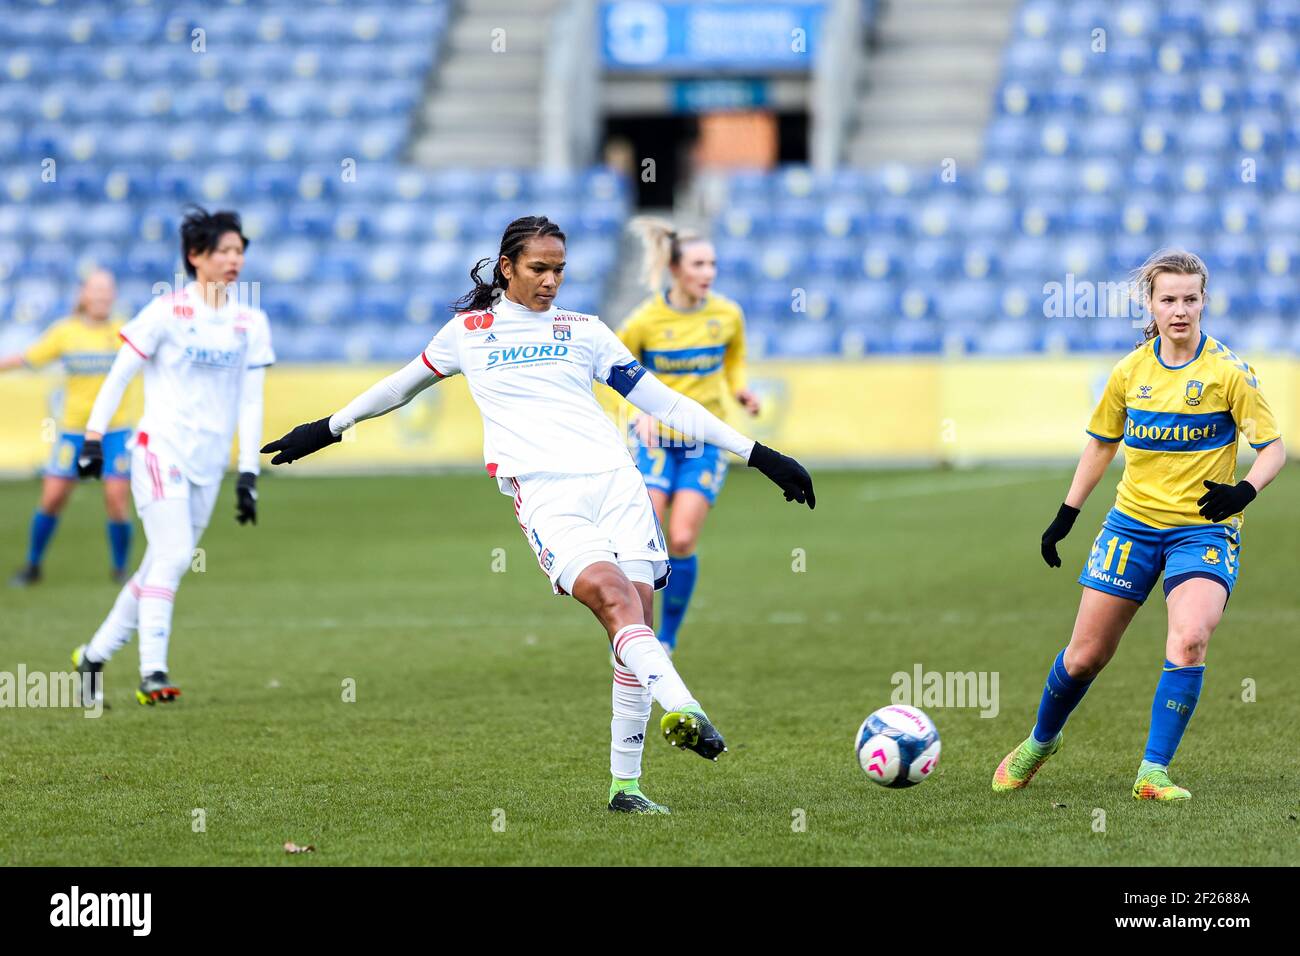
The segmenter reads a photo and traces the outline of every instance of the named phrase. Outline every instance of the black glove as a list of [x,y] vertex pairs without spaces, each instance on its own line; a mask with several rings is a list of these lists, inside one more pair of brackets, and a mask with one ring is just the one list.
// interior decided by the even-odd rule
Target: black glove
[[1068,535],[1081,511],[1063,503],[1054,519],[1042,536],[1041,543],[1041,552],[1044,560],[1049,567],[1060,567],[1062,563],[1057,551],[1056,545]]
[[83,442],[82,450],[77,460],[77,468],[78,476],[82,478],[101,478],[104,464],[102,444],[100,440],[87,440]]
[[1222,522],[1239,513],[1256,498],[1258,492],[1253,485],[1244,479],[1235,485],[1212,482],[1207,480],[1202,483],[1209,490],[1196,502],[1200,506],[1199,513],[1210,521],[1216,523]]
[[781,488],[787,501],[806,502],[811,510],[815,507],[815,498],[812,480],[807,470],[794,459],[768,448],[756,441],[747,464],[754,467]]
[[290,463],[330,445],[341,441],[341,436],[332,435],[328,417],[309,423],[301,424],[282,437],[263,446],[260,452],[264,454],[278,452],[271,463],[276,465]]
[[236,488],[236,503],[237,507],[236,516],[238,523],[242,525],[249,522],[256,524],[257,512],[257,496],[256,485],[257,477],[253,473],[242,472],[239,476]]

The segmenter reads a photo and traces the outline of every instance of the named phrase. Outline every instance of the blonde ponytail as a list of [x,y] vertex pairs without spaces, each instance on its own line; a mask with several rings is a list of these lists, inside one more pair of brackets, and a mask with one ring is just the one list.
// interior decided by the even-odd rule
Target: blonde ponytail
[[679,260],[682,245],[704,238],[695,232],[676,230],[671,222],[663,218],[651,216],[635,216],[628,222],[628,229],[642,242],[643,258],[641,281],[649,291],[656,292],[663,290],[666,271]]

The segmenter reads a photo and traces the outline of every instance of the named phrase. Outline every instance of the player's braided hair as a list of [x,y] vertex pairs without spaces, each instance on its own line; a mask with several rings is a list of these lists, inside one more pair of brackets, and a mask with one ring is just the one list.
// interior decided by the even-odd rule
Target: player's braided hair
[[530,239],[554,236],[563,243],[567,242],[565,235],[557,225],[544,216],[524,216],[516,219],[509,224],[503,234],[493,269],[491,283],[484,282],[479,273],[483,267],[495,260],[488,258],[480,259],[470,271],[470,276],[474,282],[474,288],[454,302],[451,307],[453,312],[483,310],[492,308],[508,283],[501,269],[501,261],[504,256],[514,265]]
[[[1152,254],[1130,277],[1130,284],[1134,287],[1140,303],[1144,305],[1150,302],[1154,289],[1154,283],[1159,274],[1170,273],[1185,275],[1199,275],[1201,279],[1201,293],[1205,296],[1208,279],[1208,270],[1203,261],[1193,252],[1175,249],[1163,249]],[[1153,317],[1145,328],[1143,341],[1139,346],[1156,337],[1159,331]]]

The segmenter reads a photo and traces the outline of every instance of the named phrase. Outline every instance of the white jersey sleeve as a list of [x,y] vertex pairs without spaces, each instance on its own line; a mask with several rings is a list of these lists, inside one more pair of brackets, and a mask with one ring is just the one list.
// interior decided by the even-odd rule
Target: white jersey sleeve
[[156,297],[147,305],[130,321],[124,325],[119,334],[122,340],[143,358],[147,360],[153,357],[166,338],[170,324],[172,303],[163,297]]
[[635,385],[623,396],[634,406],[656,418],[669,427],[708,444],[718,446],[748,461],[754,449],[754,440],[747,438],[718,418],[693,399],[669,387],[649,373],[638,375]]
[[596,320],[592,326],[592,378],[606,384],[625,397],[646,371],[627,347],[608,326]]
[[127,387],[138,372],[144,367],[146,359],[125,344],[119,350],[110,371],[105,377],[98,392],[86,425],[86,432],[105,433],[113,416],[119,407]]
[[425,365],[442,379],[463,372],[460,357],[460,327],[466,322],[474,321],[473,317],[477,313],[470,313],[452,318],[437,332],[422,354]]
[[419,393],[444,377],[429,369],[427,359],[422,355],[401,369],[377,383],[355,398],[330,418],[329,423],[332,434],[340,435],[358,422],[383,415],[408,403]]
[[246,355],[246,368],[251,369],[265,368],[274,364],[276,359],[271,340],[269,321],[265,313],[259,311],[249,314],[248,333],[248,347]]

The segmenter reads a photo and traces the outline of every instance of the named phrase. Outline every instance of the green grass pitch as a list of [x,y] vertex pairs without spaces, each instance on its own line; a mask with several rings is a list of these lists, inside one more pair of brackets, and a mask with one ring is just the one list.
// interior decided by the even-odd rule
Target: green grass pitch
[[[228,481],[204,544],[206,571],[187,576],[179,593],[170,665],[185,696],[172,707],[141,708],[132,701],[138,659],[134,642],[108,666],[109,711],[94,721],[73,710],[0,710],[0,862],[7,864],[884,864],[1061,864],[1149,866],[1298,863],[1295,728],[1300,712],[1294,542],[1300,538],[1300,471],[1291,467],[1247,512],[1241,582],[1211,647],[1204,693],[1173,771],[1195,796],[1187,805],[1139,804],[1129,796],[1163,654],[1164,607],[1152,599],[1067,728],[1065,746],[1025,792],[995,796],[989,782],[998,759],[1029,731],[1049,661],[1067,641],[1079,597],[1075,577],[1111,497],[1118,472],[1110,472],[1062,549],[1064,569],[1045,568],[1037,544],[1068,483],[1068,470],[1060,469],[818,473],[818,510],[791,507],[759,477],[735,469],[702,540],[700,581],[676,663],[727,738],[732,751],[715,766],[649,737],[642,785],[674,815],[631,819],[606,812],[610,678],[606,639],[586,609],[552,594],[517,526],[509,502],[481,475],[262,480],[260,525],[241,529],[233,520],[233,483]],[[0,670],[66,670],[70,648],[88,638],[113,601],[97,488],[75,499],[52,545],[42,586],[0,593]],[[944,741],[940,767],[926,785],[896,792],[873,786],[855,763],[850,738],[867,712],[890,702],[892,673],[924,670],[998,672],[1000,713],[984,719],[975,708],[930,708]],[[4,561],[21,558],[36,482],[0,483]],[[285,855],[288,840],[317,847],[313,855]],[[1242,701],[1247,679],[1258,699]]]

